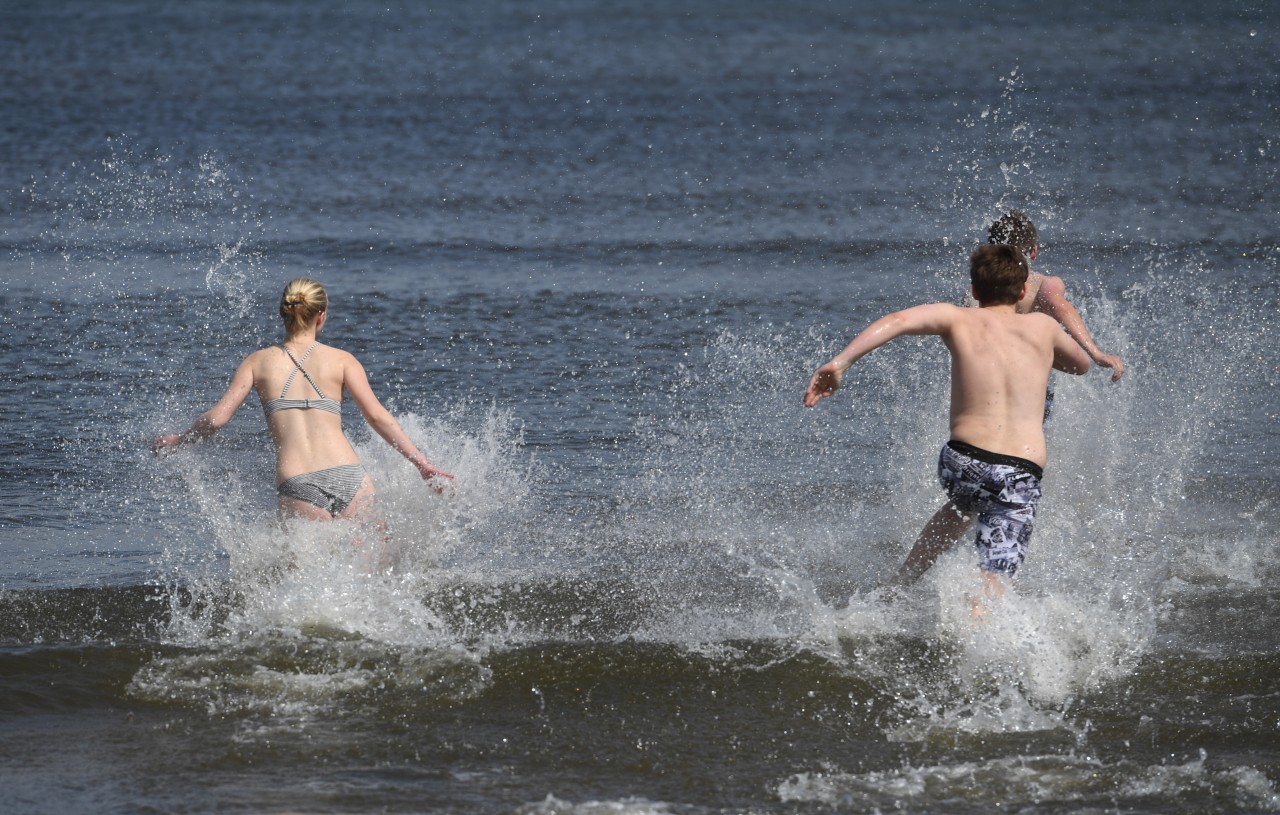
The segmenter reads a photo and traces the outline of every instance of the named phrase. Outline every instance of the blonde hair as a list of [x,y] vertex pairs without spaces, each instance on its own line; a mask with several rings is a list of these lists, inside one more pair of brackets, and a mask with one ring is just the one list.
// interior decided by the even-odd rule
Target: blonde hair
[[311,325],[319,315],[327,310],[328,304],[327,292],[321,284],[309,278],[302,277],[290,281],[285,287],[280,304],[279,313],[285,324],[286,330],[291,333],[304,329]]

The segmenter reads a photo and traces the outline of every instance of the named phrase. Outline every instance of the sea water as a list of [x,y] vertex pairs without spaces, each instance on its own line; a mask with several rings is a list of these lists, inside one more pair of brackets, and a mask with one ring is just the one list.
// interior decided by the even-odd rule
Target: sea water
[[[0,774],[5,812],[789,813],[794,812],[1271,812],[1280,810],[1277,470],[1277,11],[1263,3],[1125,5],[556,2],[548,3],[9,3],[0,12],[4,251],[0,256]],[[968,613],[976,566],[965,540],[901,597],[880,589],[942,498],[933,470],[946,433],[947,357],[936,338],[903,338],[859,362],[836,397],[809,411],[799,403],[810,373],[880,313],[927,300],[964,302],[966,258],[995,216],[1024,208],[1041,228],[1039,271],[1060,275],[1100,346],[1126,360],[1125,376],[1056,377],[1044,499],[1022,580],[981,625]],[[149,440],[182,429],[218,398],[241,358],[280,338],[274,306],[285,280],[304,274],[323,280],[333,301],[324,339],[357,355],[378,394],[424,453],[457,477],[437,494],[347,406],[345,426],[378,489],[379,527],[279,521],[265,421],[251,404],[211,441],[157,459]]]

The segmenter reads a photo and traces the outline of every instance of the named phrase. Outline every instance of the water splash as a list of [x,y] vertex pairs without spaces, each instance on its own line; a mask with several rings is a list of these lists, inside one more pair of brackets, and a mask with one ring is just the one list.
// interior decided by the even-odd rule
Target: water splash
[[[337,523],[324,529],[280,527],[271,522],[270,463],[257,427],[240,428],[181,462],[181,488],[155,500],[182,516],[161,559],[175,604],[167,645],[229,655],[306,647],[341,652],[351,640],[384,655],[456,651],[473,656],[489,648],[559,637],[619,636],[710,649],[738,639],[782,640],[850,665],[851,644],[869,675],[893,676],[905,651],[924,640],[935,657],[905,682],[903,738],[961,729],[1059,729],[1073,695],[1124,675],[1153,642],[1169,577],[1257,583],[1268,536],[1228,560],[1205,556],[1225,546],[1198,527],[1200,512],[1186,503],[1219,416],[1240,396],[1265,360],[1245,353],[1259,319],[1245,308],[1200,334],[1187,327],[1186,308],[1207,306],[1195,283],[1209,265],[1183,247],[1121,248],[1139,272],[1122,295],[1075,288],[1093,329],[1131,362],[1131,371],[1118,389],[1099,376],[1060,382],[1057,413],[1050,430],[1053,482],[1020,593],[989,627],[973,630],[959,601],[970,582],[969,551],[962,545],[922,588],[922,600],[891,607],[875,596],[875,582],[893,568],[940,496],[932,474],[937,448],[945,436],[945,354],[935,341],[905,341],[862,362],[842,397],[819,412],[802,412],[798,396],[810,371],[859,326],[780,325],[723,332],[670,373],[664,408],[638,420],[624,474],[605,498],[583,512],[555,512],[541,500],[513,418],[496,411],[479,420],[461,413],[437,421],[402,415],[411,436],[460,477],[448,496],[432,496],[409,467],[378,440],[359,440],[358,449],[376,481],[397,563],[382,570],[382,555],[352,543],[368,532]],[[111,254],[122,238],[170,220],[155,251],[181,244],[203,258],[174,277],[186,281],[202,270],[212,309],[233,317],[245,314],[241,297],[261,273],[248,228],[224,244],[197,240],[204,210],[179,207],[184,187],[228,188],[216,161],[182,182],[169,161],[129,155],[92,176],[101,189],[99,217],[62,214],[108,262],[100,284],[119,294],[143,278],[162,282],[170,272]],[[376,679],[340,668],[332,687],[341,695]],[[192,375],[172,373],[169,408],[187,418],[189,401],[172,395]],[[248,687],[278,687],[277,677],[228,670]],[[88,257],[74,240],[61,244],[68,268]],[[153,420],[156,410],[137,409],[135,425]],[[200,670],[179,659],[169,666],[177,673]],[[1010,137],[1029,140],[1028,130],[1015,126]],[[945,665],[948,685],[932,673]],[[159,479],[139,478],[143,492]]]
[[[207,290],[232,307],[234,313],[242,317],[250,311],[249,287],[262,273],[262,255],[250,247],[261,238],[264,221],[255,201],[227,163],[212,151],[187,162],[160,151],[145,151],[126,137],[108,139],[106,156],[88,164],[75,164],[59,176],[32,180],[25,190],[35,210],[47,213],[46,224],[29,245],[35,281],[56,281],[57,291],[70,299],[122,298],[163,284],[185,290],[193,279],[203,279]],[[59,269],[43,267],[52,257],[62,261]]]
[[[166,568],[185,607],[176,610],[170,632],[175,641],[192,644],[269,629],[283,630],[308,625],[393,644],[425,647],[451,644],[456,638],[423,603],[424,596],[438,586],[447,555],[457,547],[479,548],[509,518],[520,514],[529,486],[517,464],[521,442],[509,416],[492,411],[482,416],[479,429],[469,434],[445,419],[425,420],[413,414],[401,418],[402,427],[420,448],[455,472],[456,480],[438,493],[406,462],[379,439],[357,440],[356,449],[377,489],[373,516],[366,521],[307,522],[274,520],[268,478],[256,482],[232,475],[237,451],[216,452],[211,448],[181,451],[160,465],[182,479],[194,514],[208,523],[227,564],[224,572],[206,575],[190,566],[202,556],[179,544],[165,552]],[[185,599],[187,591],[199,596],[195,602]]]
[[[1054,176],[1058,171],[1055,146],[1035,123],[1045,114],[1034,91],[1028,87],[1028,74],[1017,64],[1007,73],[998,77],[999,100],[959,119],[959,128],[949,148],[938,153],[944,163],[939,174],[949,180],[950,196],[936,213],[936,231],[947,243],[967,247],[981,241],[989,224],[1000,214],[1015,209],[1031,212],[1037,226],[1062,228],[1071,221],[1059,204],[1061,190]],[[940,275],[950,275],[952,271],[948,267],[935,272]],[[953,233],[957,224],[963,228],[960,234]]]
[[[437,495],[415,470],[379,440],[358,441],[356,447],[378,489],[374,517],[364,521],[278,521],[252,494],[267,492],[265,484],[227,476],[227,462],[210,448],[181,451],[160,465],[182,480],[192,513],[210,524],[219,552],[196,549],[179,539],[163,555],[170,614],[163,640],[180,651],[154,659],[134,677],[129,691],[140,698],[205,706],[215,713],[246,717],[246,738],[259,738],[263,717],[284,727],[300,727],[320,713],[367,694],[428,688],[441,699],[468,698],[488,685],[488,672],[481,663],[489,642],[466,638],[428,602],[451,578],[445,563],[453,547],[483,548],[486,537],[503,527],[503,515],[519,512],[529,486],[512,460],[519,460],[520,438],[509,416],[492,411],[481,416],[479,429],[469,434],[447,420],[405,415],[400,421],[410,439],[456,473],[456,483]],[[222,568],[209,568],[214,557]]]

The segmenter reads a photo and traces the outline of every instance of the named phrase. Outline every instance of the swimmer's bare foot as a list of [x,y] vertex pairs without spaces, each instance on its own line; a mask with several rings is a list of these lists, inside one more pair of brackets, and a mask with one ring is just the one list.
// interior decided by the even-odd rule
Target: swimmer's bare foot
[[1004,580],[998,575],[983,571],[981,575],[982,579],[981,593],[977,594],[967,594],[966,599],[968,603],[970,615],[974,622],[985,624],[991,611],[1005,596]]
[[890,603],[900,600],[905,596],[908,589],[915,581],[903,579],[900,574],[896,574],[877,583],[873,591],[873,596],[881,602]]

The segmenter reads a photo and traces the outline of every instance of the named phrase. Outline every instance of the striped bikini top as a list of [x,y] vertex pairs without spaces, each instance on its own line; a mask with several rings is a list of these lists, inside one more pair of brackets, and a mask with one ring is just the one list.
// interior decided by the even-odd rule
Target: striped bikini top
[[[290,409],[320,409],[341,416],[341,406],[339,401],[326,397],[300,363],[306,360],[318,343],[314,343],[303,355],[301,360],[295,358],[290,350],[282,344],[283,349],[293,362],[295,367],[284,384],[280,397],[266,402],[263,406],[265,415],[269,416],[280,411]],[[321,398],[315,399],[290,399],[284,398],[296,375],[300,371],[316,393]]]

